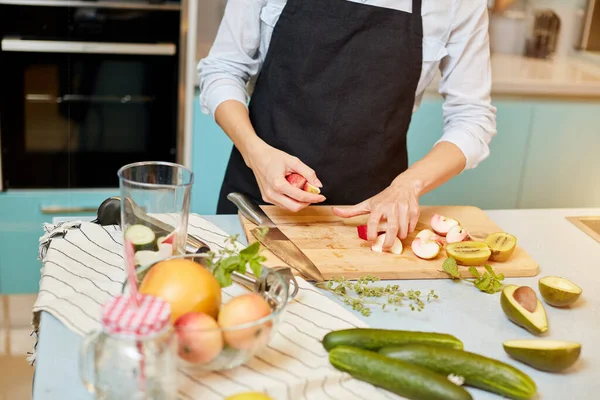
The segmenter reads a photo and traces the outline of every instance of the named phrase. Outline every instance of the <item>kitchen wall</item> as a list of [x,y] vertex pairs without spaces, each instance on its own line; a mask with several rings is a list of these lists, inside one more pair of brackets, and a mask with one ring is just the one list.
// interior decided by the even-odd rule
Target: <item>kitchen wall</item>
[[207,55],[217,32],[223,14],[227,0],[199,0],[198,9],[196,59],[198,61]]

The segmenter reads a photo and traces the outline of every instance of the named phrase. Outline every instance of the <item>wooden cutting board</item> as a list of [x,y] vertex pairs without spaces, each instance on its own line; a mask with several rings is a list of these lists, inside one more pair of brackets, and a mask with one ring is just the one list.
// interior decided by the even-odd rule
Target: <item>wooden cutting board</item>
[[[333,214],[330,206],[310,206],[297,213],[291,213],[273,206],[261,206],[263,210],[278,226],[317,266],[326,280],[336,276],[343,276],[349,279],[354,279],[367,275],[376,276],[384,280],[395,279],[425,279],[448,278],[447,274],[440,272],[442,263],[446,257],[444,249],[434,260],[423,260],[415,256],[410,249],[411,242],[420,230],[430,228],[429,223],[432,215],[436,213],[457,219],[468,230],[475,240],[482,240],[490,233],[502,231],[481,209],[469,206],[422,206],[420,219],[416,229],[407,239],[403,240],[404,249],[402,255],[395,255],[391,253],[373,253],[368,243],[358,238],[356,228],[344,224],[341,219]],[[497,272],[509,277],[536,276],[539,270],[538,264],[518,244],[512,256],[507,262],[488,262]],[[250,230],[257,226],[239,214],[249,244],[256,241]],[[266,266],[284,266],[284,263],[264,248],[263,254],[267,257]],[[459,267],[463,276],[470,276],[466,267]]]

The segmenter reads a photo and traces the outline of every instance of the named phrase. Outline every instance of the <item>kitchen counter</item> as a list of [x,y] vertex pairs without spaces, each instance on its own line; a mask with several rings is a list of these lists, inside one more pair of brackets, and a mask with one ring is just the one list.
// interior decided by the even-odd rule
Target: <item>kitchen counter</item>
[[[493,77],[492,90],[492,95],[539,96],[568,96],[600,98],[600,61],[594,62],[594,55],[580,55],[552,60],[545,60],[528,58],[523,56],[494,53],[492,57],[492,73]],[[440,77],[439,73],[428,87],[426,94],[431,95],[437,92]],[[196,87],[198,87],[198,76],[196,76]]]
[[[571,370],[558,374],[543,373],[510,359],[501,348],[504,340],[534,338],[531,334],[507,320],[500,307],[498,294],[490,295],[480,292],[469,284],[443,280],[390,281],[385,283],[397,283],[404,289],[436,290],[441,299],[427,305],[420,314],[403,308],[396,312],[375,310],[371,317],[360,317],[372,327],[446,332],[458,336],[465,344],[465,349],[504,361],[516,366],[531,376],[538,385],[539,399],[597,399],[598,379],[600,372],[600,340],[596,337],[600,327],[600,274],[596,273],[600,261],[600,244],[566,220],[566,216],[600,215],[600,209],[542,209],[538,210],[513,210],[487,211],[488,215],[504,230],[516,235],[520,244],[540,265],[540,275],[532,278],[510,278],[504,282],[530,286],[537,291],[537,281],[542,276],[559,275],[572,280],[583,288],[582,298],[569,309],[556,309],[545,304],[551,330],[543,337],[582,343],[582,357]],[[57,399],[91,399],[79,381],[77,356],[81,339],[48,314],[42,312],[34,385],[34,399],[52,400]],[[242,232],[237,216],[210,216],[206,217],[231,234]],[[469,388],[474,399],[500,399],[497,395]]]

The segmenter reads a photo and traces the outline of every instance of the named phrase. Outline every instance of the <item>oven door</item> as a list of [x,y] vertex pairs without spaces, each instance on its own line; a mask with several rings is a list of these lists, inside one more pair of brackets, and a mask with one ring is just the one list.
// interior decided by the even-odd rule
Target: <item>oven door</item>
[[177,73],[175,44],[169,44],[34,40],[5,37],[1,43],[0,63],[1,95],[1,135],[4,190],[14,188],[85,188],[118,186],[117,171],[124,164],[144,160],[176,161]]

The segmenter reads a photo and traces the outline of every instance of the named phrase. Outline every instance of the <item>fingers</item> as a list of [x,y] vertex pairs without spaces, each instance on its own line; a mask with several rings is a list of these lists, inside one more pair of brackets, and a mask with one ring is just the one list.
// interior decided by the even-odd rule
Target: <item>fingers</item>
[[383,245],[383,249],[386,250],[390,249],[394,243],[399,231],[400,227],[400,223],[397,211],[396,212],[397,207],[391,207],[391,210],[387,214],[387,224],[386,237]]
[[286,195],[291,198],[298,202],[305,203],[319,203],[325,201],[325,197],[323,195],[311,193],[304,190],[298,188],[289,183],[285,178],[279,178],[273,185],[274,190],[278,193]]
[[343,218],[348,218],[369,213],[370,211],[368,200],[367,200],[353,206],[347,207],[333,207],[332,211],[336,215]]
[[375,241],[378,235],[378,226],[382,216],[381,212],[377,209],[371,211],[367,224],[367,240],[371,242]]
[[319,188],[323,186],[319,179],[317,177],[315,171],[302,162],[298,157],[292,157],[289,167],[296,172],[304,177],[311,184]]
[[292,212],[297,212],[301,210],[310,204],[296,201],[282,194],[278,193],[271,189],[266,189],[263,195],[264,201],[272,204],[284,209],[286,209]]
[[409,213],[409,217],[410,219],[408,233],[409,233],[413,232],[416,228],[420,215],[420,208],[418,202],[415,202],[411,207]]
[[399,221],[399,238],[402,240],[406,238],[408,234],[409,222],[409,208],[407,204],[401,204],[399,207],[399,213],[398,217]]

